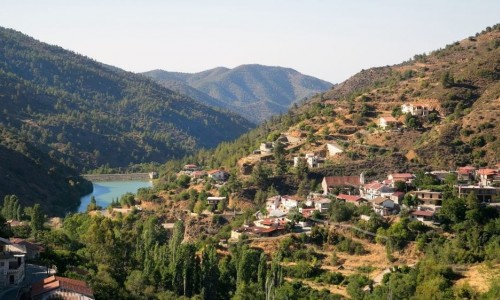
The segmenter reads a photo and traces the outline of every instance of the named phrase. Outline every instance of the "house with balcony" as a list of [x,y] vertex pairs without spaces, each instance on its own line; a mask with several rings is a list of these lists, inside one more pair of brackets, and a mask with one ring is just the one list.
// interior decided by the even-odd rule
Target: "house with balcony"
[[427,105],[416,104],[412,104],[410,103],[408,104],[403,104],[401,107],[401,111],[404,115],[405,114],[409,113],[414,116],[427,116],[431,110]]
[[457,181],[460,183],[468,183],[474,180],[474,174],[476,170],[476,168],[471,166],[466,166],[464,167],[459,167],[457,170]]
[[487,186],[477,185],[458,185],[454,187],[458,190],[459,197],[467,197],[470,193],[474,193],[477,197],[478,201],[486,203],[497,202],[500,198],[500,187]]
[[441,192],[426,190],[421,190],[417,191],[412,191],[408,193],[416,196],[419,200],[423,202],[423,205],[428,205],[441,206],[442,204],[442,194]]
[[25,259],[26,251],[24,246],[19,247],[12,244],[8,239],[0,238],[0,287],[6,287],[11,285],[15,285],[20,283],[24,280],[25,276]]
[[479,169],[477,172],[478,178],[481,185],[486,186],[492,186],[496,184],[496,183],[500,183],[500,173],[495,169],[490,169],[486,168],[488,169]]
[[388,198],[380,196],[373,199],[370,202],[374,211],[378,214],[382,216],[385,216],[392,215],[395,208],[396,207],[394,201]]

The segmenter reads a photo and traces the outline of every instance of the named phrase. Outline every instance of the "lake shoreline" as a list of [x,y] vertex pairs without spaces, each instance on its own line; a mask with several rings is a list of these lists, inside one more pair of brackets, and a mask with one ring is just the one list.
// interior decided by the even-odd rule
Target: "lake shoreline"
[[107,207],[113,200],[118,199],[123,195],[127,193],[132,193],[136,194],[138,189],[143,188],[153,187],[153,184],[151,180],[122,180],[118,181],[98,181],[92,182],[93,188],[92,193],[86,195],[80,198],[80,205],[78,208],[77,212],[85,212],[92,196],[96,198],[97,205],[102,207],[103,209]]

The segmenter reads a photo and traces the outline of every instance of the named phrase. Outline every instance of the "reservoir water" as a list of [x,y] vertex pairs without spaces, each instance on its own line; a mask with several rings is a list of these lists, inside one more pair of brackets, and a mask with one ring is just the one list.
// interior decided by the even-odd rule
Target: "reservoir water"
[[134,181],[115,181],[93,182],[93,192],[81,198],[81,204],[77,212],[85,212],[92,196],[96,198],[97,205],[103,208],[107,207],[111,203],[113,199],[119,198],[128,192],[134,193],[135,194],[139,188],[152,187],[152,181]]

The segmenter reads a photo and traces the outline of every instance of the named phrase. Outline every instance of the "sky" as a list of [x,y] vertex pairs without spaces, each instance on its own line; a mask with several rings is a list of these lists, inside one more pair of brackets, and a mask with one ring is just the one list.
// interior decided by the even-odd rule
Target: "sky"
[[111,65],[133,72],[142,72],[154,69],[193,73],[221,66],[232,68],[244,64],[259,64],[292,68],[302,73],[335,83],[340,83],[363,69],[400,63],[418,54],[442,48],[447,44],[466,38],[500,21],[500,1],[496,0],[322,0],[150,0],[2,0],[0,8],[0,26],[15,29],[46,43],[57,45]]

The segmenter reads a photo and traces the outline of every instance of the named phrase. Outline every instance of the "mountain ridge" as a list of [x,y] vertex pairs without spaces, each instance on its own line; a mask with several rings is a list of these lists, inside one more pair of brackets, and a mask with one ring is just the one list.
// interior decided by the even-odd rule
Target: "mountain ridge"
[[[14,30],[0,29],[2,40],[0,47],[0,75],[2,79],[2,88],[4,118],[8,117],[15,130],[34,131],[30,136],[34,139],[40,135],[47,137],[36,144],[43,148],[47,145],[56,151],[61,152],[57,144],[69,145],[66,158],[71,160],[70,165],[91,168],[108,163],[115,166],[154,161],[162,162],[169,158],[179,157],[199,147],[209,148],[215,146],[221,141],[233,139],[251,128],[252,124],[235,114],[215,110],[201,103],[167,89],[140,75],[107,66],[96,61],[63,49],[40,42]],[[116,159],[116,149],[120,153],[122,159]],[[86,139],[91,145],[81,144]],[[91,153],[97,149],[100,154]],[[131,149],[130,154],[123,149]]]
[[[196,73],[184,73],[155,70],[142,73],[168,88],[193,96],[205,103],[235,112],[256,123],[260,123],[274,115],[286,112],[292,104],[314,94],[328,90],[333,84],[301,73],[291,68],[266,66],[257,64],[244,64],[231,69],[223,67],[218,67]],[[196,94],[195,90],[189,90],[188,86],[206,95]]]

